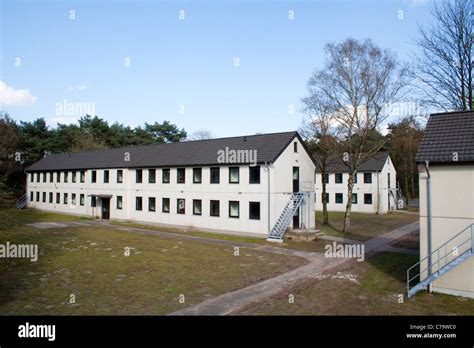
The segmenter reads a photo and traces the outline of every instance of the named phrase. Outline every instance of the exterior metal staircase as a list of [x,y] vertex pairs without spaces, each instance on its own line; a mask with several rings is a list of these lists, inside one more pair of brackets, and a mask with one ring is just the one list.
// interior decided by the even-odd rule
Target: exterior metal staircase
[[[407,293],[409,298],[421,290],[425,289],[428,285],[460,264],[474,254],[474,224],[471,224],[439,247],[430,254],[411,267],[407,271]],[[431,262],[431,267],[428,266]]]
[[23,209],[27,206],[28,200],[27,194],[25,192],[16,202],[16,208],[19,209]]
[[269,240],[281,241],[293,217],[302,203],[305,198],[310,196],[312,192],[297,192],[292,194],[290,198],[269,234],[268,237]]

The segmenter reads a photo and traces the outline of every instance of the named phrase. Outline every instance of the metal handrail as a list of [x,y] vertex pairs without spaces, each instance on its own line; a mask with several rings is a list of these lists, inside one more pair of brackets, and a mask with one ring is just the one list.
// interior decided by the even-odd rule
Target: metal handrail
[[[426,267],[425,269],[421,270],[417,273],[411,278],[410,277],[411,270],[425,261],[436,253],[438,257],[438,260],[431,264],[431,268],[435,265],[440,264],[440,261],[447,258],[448,254],[446,248],[448,244],[470,229],[472,231],[467,238],[459,244],[454,247],[459,248],[469,241],[471,242],[471,248],[470,248],[456,256],[451,262],[461,256],[470,249],[474,253],[473,246],[473,242],[474,224],[470,224],[454,236],[442,244],[429,255],[426,256],[411,267],[407,271],[407,289],[410,290],[410,282],[420,275],[424,272],[429,271],[430,266]],[[445,248],[445,254],[440,258],[439,252],[440,253],[441,248]],[[437,270],[438,274],[441,268],[439,265]],[[444,266],[448,265],[446,262]]]

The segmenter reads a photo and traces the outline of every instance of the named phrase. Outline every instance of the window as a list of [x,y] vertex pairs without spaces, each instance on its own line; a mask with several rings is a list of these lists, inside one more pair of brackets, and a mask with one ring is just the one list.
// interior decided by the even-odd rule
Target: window
[[85,202],[85,196],[84,194],[80,194],[80,206],[84,206]]
[[220,202],[217,200],[211,200],[210,203],[210,216],[220,217]]
[[229,183],[239,183],[239,167],[229,167]]
[[39,183],[40,181],[40,173],[36,173],[36,182]]
[[372,183],[372,173],[364,173],[364,183],[370,183],[368,184]]
[[324,182],[327,184],[329,184],[329,173],[328,175],[327,173],[323,175]]
[[31,174],[30,175],[30,182],[34,182],[34,173],[33,173]]
[[357,204],[358,202],[358,195],[355,193],[353,193],[352,196],[352,204]]
[[30,191],[30,201],[32,202],[34,198],[34,194],[33,191]]
[[372,194],[364,194],[364,204],[369,205],[373,204],[372,203]]
[[104,170],[104,174],[103,179],[104,183],[109,183],[109,170]]
[[220,182],[220,168],[218,167],[211,167],[210,170],[210,182],[211,184],[215,184]]
[[249,202],[249,218],[253,220],[260,220],[260,202]]
[[58,193],[60,192],[56,193],[56,204],[60,204],[60,193]]
[[170,211],[170,198],[162,198],[162,212],[167,213],[171,212]]
[[358,181],[358,177],[357,179],[358,176],[356,172],[354,175],[354,180],[353,178],[354,181],[352,182],[357,183]]
[[121,196],[117,196],[116,205],[116,209],[121,210],[122,210],[123,206],[123,197]]
[[96,207],[96,198],[97,197],[93,196],[91,198],[91,207]]
[[43,182],[46,182],[46,172],[44,172],[43,175]]
[[73,193],[71,196],[71,203],[72,205],[76,205],[76,194]]
[[136,209],[137,211],[141,211],[142,209],[142,197],[136,197]]
[[149,176],[148,181],[150,183],[155,183],[156,181],[156,170],[154,169],[149,169],[148,172]]
[[234,218],[239,218],[239,202],[237,201],[229,201],[229,217]]
[[343,182],[343,174],[341,173],[335,173],[335,183],[338,184],[342,184]]
[[193,215],[202,215],[202,200],[193,200]]
[[49,182],[53,182],[54,178],[54,174],[55,173],[51,172],[49,174]]
[[298,142],[295,141],[293,144],[294,148],[294,152],[297,153],[298,151]]
[[202,183],[202,168],[193,168],[193,183]]
[[123,183],[123,170],[117,170],[117,179],[116,177],[117,183]]
[[74,170],[72,173],[72,180],[71,178],[72,183],[75,183],[76,181],[76,173]]
[[155,212],[156,210],[156,198],[152,197],[149,197],[148,200],[148,210],[151,212]]
[[177,200],[177,213],[180,214],[185,214],[185,199],[180,198],[178,199]]
[[177,183],[185,183],[185,168],[178,168],[177,171]]
[[42,202],[45,203],[46,201],[46,192],[42,192]]
[[36,192],[36,202],[39,202],[40,200],[40,193],[38,192]]
[[85,171],[80,171],[80,182],[83,183],[85,182]]
[[257,184],[260,183],[260,166],[256,166],[252,167],[253,166],[249,167],[249,183],[253,184]]
[[136,172],[136,183],[142,183],[142,178],[143,174],[141,169],[137,169]]
[[343,202],[343,194],[341,193],[336,193],[335,196],[335,203],[338,204],[342,204]]
[[96,183],[97,179],[97,174],[96,170],[93,170],[91,173],[91,181],[92,183]]
[[59,183],[60,181],[61,174],[62,173],[58,172],[56,174],[56,182]]
[[162,183],[170,183],[170,169],[163,169],[162,172]]
[[53,203],[53,192],[49,192],[49,203]]
[[68,204],[68,195],[69,194],[65,193],[63,195],[63,204]]

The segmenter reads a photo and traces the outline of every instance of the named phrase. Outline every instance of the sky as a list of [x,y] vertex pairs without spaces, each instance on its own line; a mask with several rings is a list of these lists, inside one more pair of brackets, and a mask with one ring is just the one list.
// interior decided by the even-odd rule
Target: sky
[[0,108],[16,120],[30,121],[43,116],[52,127],[59,123],[74,123],[84,113],[95,114],[111,123],[117,122],[134,127],[140,125],[168,120],[191,133],[201,129],[210,130],[216,137],[297,130],[303,119],[301,99],[307,94],[306,84],[313,71],[322,68],[325,60],[324,45],[329,42],[338,42],[350,37],[358,39],[370,38],[377,44],[396,53],[400,61],[408,61],[416,48],[414,44],[419,26],[429,22],[433,4],[432,0],[337,0],[275,1],[269,0],[209,1],[84,1],[0,0],[0,50]]

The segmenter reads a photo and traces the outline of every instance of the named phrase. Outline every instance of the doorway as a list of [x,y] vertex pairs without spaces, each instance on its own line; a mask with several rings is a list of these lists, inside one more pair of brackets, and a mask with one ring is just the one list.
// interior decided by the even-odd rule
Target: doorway
[[110,198],[101,198],[101,218],[107,220],[111,219],[110,218]]

